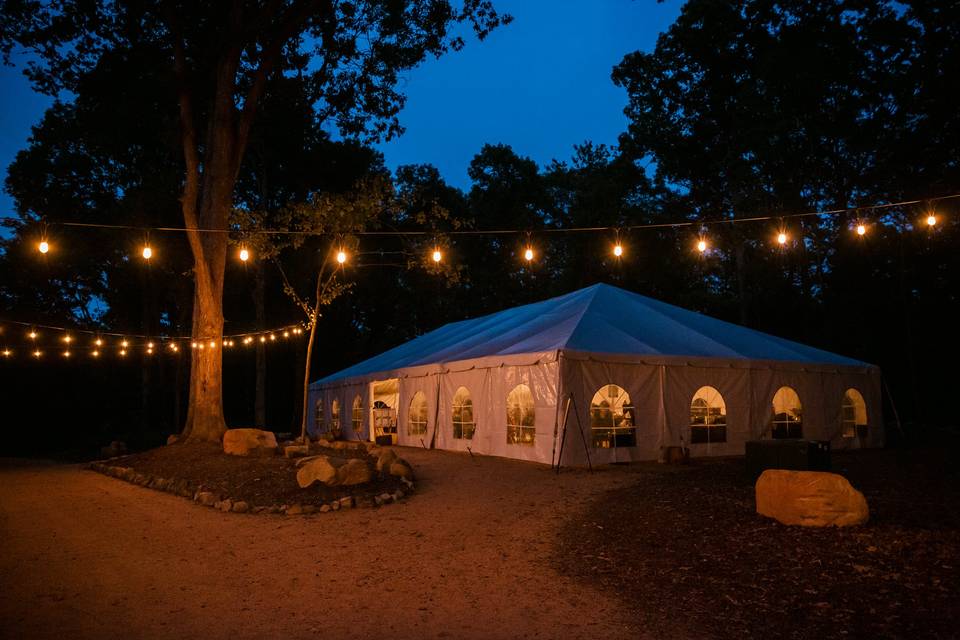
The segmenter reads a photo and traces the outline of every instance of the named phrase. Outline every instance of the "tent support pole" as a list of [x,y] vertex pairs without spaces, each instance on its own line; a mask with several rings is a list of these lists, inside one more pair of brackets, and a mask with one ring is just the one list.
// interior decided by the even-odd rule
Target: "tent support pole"
[[[556,472],[559,474],[563,448],[565,439],[567,422],[571,403],[572,393],[566,399],[562,423],[562,432],[560,444],[559,455],[556,459]],[[554,462],[552,453],[552,459],[551,464],[553,465]],[[556,436],[553,441],[556,443]],[[556,434],[556,427],[555,432]]]
[[[894,419],[897,429],[904,441],[906,440],[892,393],[891,393],[885,378],[881,376],[882,387],[886,392],[888,398],[889,398],[892,411],[894,415]],[[881,415],[882,413],[882,402],[881,404]]]
[[576,408],[575,399],[571,392],[570,397],[575,408],[575,415],[578,425],[578,430],[579,430],[587,459],[589,469],[592,474],[592,463],[590,457],[589,448],[586,441],[582,426],[582,423],[580,419],[579,412]]

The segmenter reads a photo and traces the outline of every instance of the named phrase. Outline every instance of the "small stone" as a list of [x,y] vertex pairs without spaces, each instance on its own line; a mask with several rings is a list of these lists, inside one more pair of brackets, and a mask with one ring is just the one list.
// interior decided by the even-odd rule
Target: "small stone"
[[410,464],[404,460],[398,458],[390,464],[388,468],[390,475],[412,481],[414,477],[413,470]]
[[256,506],[251,509],[251,513],[254,514],[259,514],[269,510],[269,507],[261,506]]
[[166,443],[168,446],[177,443],[179,439],[179,435],[177,434],[171,434],[167,439]]
[[229,498],[221,501],[219,509],[224,512],[228,512],[232,510],[233,503]]
[[324,504],[320,507],[319,511],[322,513],[326,513],[331,511],[332,509],[329,504]]
[[346,496],[338,500],[338,503],[341,508],[352,508],[354,505],[354,500],[352,496]]
[[388,471],[393,463],[399,458],[393,449],[387,448],[383,448],[378,453],[376,467],[376,471],[381,472]]
[[225,432],[223,438],[223,449],[224,453],[243,456],[256,455],[273,455],[277,450],[277,442],[274,432],[257,429],[243,428],[245,429],[230,429]]
[[205,491],[198,493],[197,498],[198,503],[204,506],[213,506],[220,501],[219,500],[215,493]]
[[402,499],[405,495],[402,490],[398,489],[393,493],[393,497],[394,501],[398,501]]
[[285,510],[286,515],[303,515],[303,508],[300,504],[296,504],[289,507]]
[[338,469],[331,458],[324,456],[317,456],[308,463],[302,466],[297,472],[296,477],[299,488],[306,488],[317,482],[330,486],[338,483]]
[[340,505],[338,501],[335,501],[329,504],[334,511],[336,511],[340,509]]
[[291,445],[283,448],[284,456],[287,458],[295,458],[308,456],[310,452],[309,445]]
[[379,507],[383,504],[383,499],[379,496],[375,496],[373,500],[374,500],[374,504]]
[[285,507],[283,506],[274,505],[269,508],[269,512],[272,514],[277,514],[284,513],[285,511]]
[[232,506],[232,511],[236,513],[244,513],[249,511],[249,506],[247,502],[243,501],[236,501]]
[[369,464],[365,460],[353,458],[347,461],[337,470],[337,484],[345,486],[351,486],[370,482],[373,478],[373,473]]
[[383,493],[378,496],[380,499],[382,503],[389,503],[392,499],[392,495],[388,493]]
[[414,486],[414,485],[413,481],[406,478],[401,477],[400,479],[402,483],[406,485],[409,490],[413,490]]

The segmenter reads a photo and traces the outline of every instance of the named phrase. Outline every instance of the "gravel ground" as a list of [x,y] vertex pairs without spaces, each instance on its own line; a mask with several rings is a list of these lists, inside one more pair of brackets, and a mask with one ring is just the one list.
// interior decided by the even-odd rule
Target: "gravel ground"
[[559,575],[548,563],[559,524],[585,508],[589,498],[618,484],[616,476],[570,472],[556,477],[544,466],[500,459],[400,448],[399,452],[415,466],[418,490],[409,499],[380,508],[296,517],[221,513],[175,496],[143,488],[70,465],[0,463],[0,637],[9,638],[377,638],[644,638],[605,595]]

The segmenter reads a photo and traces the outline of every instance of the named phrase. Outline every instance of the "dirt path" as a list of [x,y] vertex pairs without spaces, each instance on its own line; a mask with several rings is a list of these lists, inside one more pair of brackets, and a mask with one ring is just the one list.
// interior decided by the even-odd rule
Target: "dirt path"
[[367,509],[305,517],[222,514],[178,498],[65,465],[0,464],[0,636],[12,638],[375,638],[637,638],[638,631],[619,616],[615,600],[552,571],[547,560],[559,526],[591,497],[629,480],[623,474],[567,472],[556,478],[543,466],[493,458],[471,458],[453,453],[404,450],[421,476],[415,497],[376,511]]

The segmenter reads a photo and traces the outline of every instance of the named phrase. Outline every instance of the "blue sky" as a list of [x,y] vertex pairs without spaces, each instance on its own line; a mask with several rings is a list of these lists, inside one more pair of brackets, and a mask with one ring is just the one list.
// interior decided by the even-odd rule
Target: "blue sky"
[[[627,52],[652,49],[658,35],[678,16],[682,1],[671,0],[661,3],[651,0],[497,0],[498,9],[514,16],[513,23],[492,33],[483,43],[470,39],[465,49],[426,63],[405,75],[402,87],[409,99],[400,119],[407,132],[398,139],[378,145],[391,169],[403,164],[426,163],[436,165],[449,183],[462,187],[468,186],[467,165],[484,143],[504,143],[543,165],[554,159],[569,159],[573,145],[585,141],[613,144],[627,124],[622,112],[627,96],[609,80],[612,68]],[[0,164],[4,176],[17,151],[26,145],[31,126],[39,120],[51,99],[33,93],[19,70],[0,66]],[[12,213],[13,201],[4,193],[0,195],[0,216]]]

